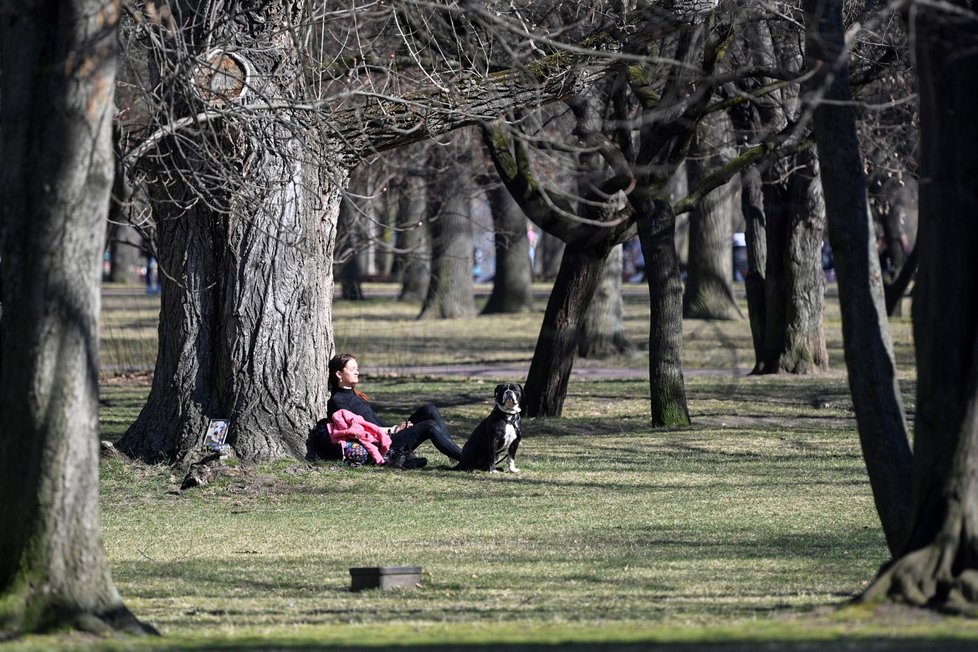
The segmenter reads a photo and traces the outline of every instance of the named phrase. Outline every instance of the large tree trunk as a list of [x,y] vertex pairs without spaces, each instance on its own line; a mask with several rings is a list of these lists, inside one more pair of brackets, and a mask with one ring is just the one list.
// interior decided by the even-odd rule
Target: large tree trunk
[[[263,121],[230,113],[201,133],[196,142],[162,143],[169,167],[153,182],[163,283],[158,357],[151,393],[138,418],[118,444],[121,449],[146,460],[179,460],[201,446],[209,419],[231,419],[228,442],[239,457],[252,461],[305,456],[309,429],[325,412],[328,393],[325,370],[333,347],[331,322],[333,241],[341,188],[348,170],[338,163],[329,168],[328,153],[313,129],[305,131],[286,121]],[[275,26],[294,23],[296,16],[268,15],[255,38],[266,39],[261,63],[278,74],[259,79],[282,80],[289,86],[256,90],[275,97],[296,96],[302,69],[292,32]],[[309,163],[309,152],[319,152],[327,169]]]
[[682,325],[682,287],[678,257],[675,247],[675,216],[668,202],[641,196],[637,192],[632,201],[638,212],[638,229],[646,264],[646,273],[650,299],[649,370],[651,421],[653,426],[684,426],[690,424],[690,420],[681,363]]
[[458,145],[458,157],[448,159],[442,167],[442,182],[434,189],[439,195],[429,200],[429,205],[438,208],[429,222],[432,246],[431,272],[428,292],[419,315],[421,319],[448,319],[471,316],[476,313],[474,300],[472,214],[473,180],[471,174],[471,162],[470,139],[461,134],[456,141]]
[[[252,203],[249,220],[234,219],[200,207],[160,220],[159,237],[168,244],[160,250],[163,275],[159,353],[151,393],[139,417],[118,444],[121,449],[146,460],[178,460],[201,446],[209,419],[226,418],[231,420],[228,442],[240,458],[257,461],[305,454],[309,428],[324,414],[328,392],[324,373],[332,348],[331,315],[331,237],[340,195],[337,187],[323,187],[320,201],[333,212],[323,212],[311,204],[303,193],[315,185],[309,174],[305,183],[291,176],[292,166],[302,155],[300,142],[294,142],[292,162],[266,152],[252,163],[252,181],[262,172],[270,189],[260,202]],[[332,179],[343,177],[341,168],[333,173]]]
[[[877,508],[891,553],[902,550],[909,524],[911,457],[884,302],[882,282],[872,229],[854,112],[850,99],[847,60],[843,47],[842,1],[805,0],[809,26],[809,59],[822,65],[822,73],[812,80],[812,87],[832,102],[818,104],[813,120],[831,242],[837,272],[846,364],[862,449]],[[941,279],[946,285],[960,287],[971,282],[955,274]],[[936,324],[928,337],[944,337],[948,324]],[[926,387],[925,378],[919,377],[918,388]],[[958,304],[948,303],[937,309],[947,309]],[[948,230],[947,235],[956,239],[959,234]]]
[[[814,373],[827,368],[828,360],[822,324],[824,281],[820,266],[824,213],[813,154],[805,151],[764,165],[761,180],[755,171],[746,172],[743,202],[747,229],[748,267],[746,287],[756,354],[754,373]],[[781,131],[801,113],[797,87],[787,86],[761,96],[755,108],[735,108],[731,112],[739,131],[753,141]],[[750,49],[744,54],[759,68],[793,69],[802,67],[803,54],[797,39],[782,22],[758,20],[745,26]],[[743,91],[749,93],[753,90],[749,81]]]
[[[909,537],[896,558],[865,592],[863,599],[889,597],[918,605],[974,613],[978,603],[978,370],[978,244],[978,186],[978,127],[972,110],[978,101],[978,19],[966,10],[956,14],[926,7],[914,14],[921,120],[921,174],[920,199],[919,270],[912,308],[918,370],[916,423],[913,460],[913,506]],[[965,9],[968,2],[947,3]]]
[[800,153],[799,162],[803,165],[792,175],[791,190],[791,219],[787,243],[785,271],[786,275],[786,310],[783,328],[783,348],[778,353],[776,366],[772,360],[768,370],[799,374],[817,373],[828,369],[829,363],[823,324],[825,278],[821,263],[821,253],[826,216],[815,153],[809,150]]
[[524,388],[524,413],[528,416],[560,417],[573,364],[580,328],[593,296],[600,282],[606,256],[590,247],[568,243],[564,250],[561,266],[553,287]]
[[[372,155],[456,130],[491,115],[567,96],[604,74],[605,60],[561,52],[530,65],[482,76],[476,73],[380,101],[357,98],[356,66],[344,71],[337,85],[312,98],[320,82],[307,79],[308,3],[262,4],[259,21],[251,12],[200,11],[197,1],[168,3],[174,21],[147,22],[141,28],[162,31],[155,56],[150,85],[167,95],[161,99],[158,129],[126,155],[128,168],[141,167],[154,178],[159,207],[161,256],[168,289],[163,298],[157,371],[146,407],[120,443],[129,452],[148,459],[175,459],[199,446],[210,417],[231,418],[230,442],[239,456],[255,462],[279,456],[305,456],[308,430],[324,414],[328,392],[325,370],[333,348],[331,322],[333,245],[338,199],[350,169]],[[333,106],[327,124],[317,122]],[[338,89],[348,99],[336,103]],[[317,69],[328,77],[334,70]]]
[[600,282],[585,316],[578,342],[577,352],[582,358],[603,359],[631,351],[633,348],[626,335],[624,325],[624,304],[622,294],[623,246],[619,244],[613,248],[607,257]]
[[33,632],[67,625],[100,632],[112,628],[143,629],[124,605],[112,581],[101,534],[99,501],[98,342],[102,256],[114,161],[111,137],[119,5],[99,0],[76,0],[67,6],[44,3],[8,3],[0,7],[0,97],[0,147],[4,162],[0,176],[0,299],[5,307],[0,329],[0,631],[10,634]]
[[[687,280],[683,300],[683,317],[690,318],[725,320],[741,316],[732,292],[732,222],[738,179],[734,179],[708,193],[690,214]],[[701,120],[691,157],[687,161],[689,183],[694,186],[699,180],[731,159],[734,155],[727,142],[731,137],[732,128],[726,115],[718,113]]]
[[818,187],[818,169],[813,153],[803,152],[796,156],[785,186],[770,184],[766,187],[765,200],[767,247],[767,266],[765,272],[765,331],[763,357],[759,366],[761,373],[788,373],[803,374],[814,373],[827,369],[828,361],[822,318],[824,299],[824,276],[821,269],[821,246],[824,224],[824,207]]
[[519,313],[533,311],[532,277],[527,234],[527,218],[505,186],[496,182],[486,188],[491,208],[494,229],[495,269],[492,291],[481,314]]

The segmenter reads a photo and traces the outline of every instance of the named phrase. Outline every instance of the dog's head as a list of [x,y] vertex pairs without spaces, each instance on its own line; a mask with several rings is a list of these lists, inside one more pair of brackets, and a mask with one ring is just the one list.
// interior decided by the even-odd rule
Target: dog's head
[[494,394],[496,406],[501,410],[508,413],[518,413],[520,409],[520,404],[523,394],[522,385],[511,383],[501,384],[496,386]]

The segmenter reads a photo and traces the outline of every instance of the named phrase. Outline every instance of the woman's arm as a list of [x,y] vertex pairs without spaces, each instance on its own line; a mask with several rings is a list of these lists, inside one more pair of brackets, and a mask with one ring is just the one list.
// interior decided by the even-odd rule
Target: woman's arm
[[342,389],[333,393],[328,402],[328,415],[331,416],[339,410],[344,409],[354,413],[360,416],[365,420],[378,426],[384,427],[370,405],[351,390],[347,389]]

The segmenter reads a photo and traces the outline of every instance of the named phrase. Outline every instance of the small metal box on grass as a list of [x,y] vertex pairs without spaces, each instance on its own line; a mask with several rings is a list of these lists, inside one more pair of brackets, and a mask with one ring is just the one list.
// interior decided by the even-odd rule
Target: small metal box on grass
[[421,581],[422,567],[418,566],[393,566],[389,567],[363,567],[350,569],[351,579],[351,591],[358,591],[376,588],[385,590],[397,587],[412,588],[418,587]]

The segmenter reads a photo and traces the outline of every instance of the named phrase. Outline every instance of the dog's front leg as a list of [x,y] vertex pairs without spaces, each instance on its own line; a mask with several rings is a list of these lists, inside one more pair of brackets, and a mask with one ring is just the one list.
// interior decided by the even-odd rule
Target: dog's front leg
[[511,444],[508,450],[507,457],[507,467],[509,472],[514,473],[518,473],[521,471],[517,467],[515,463],[515,457],[519,442],[519,439]]

